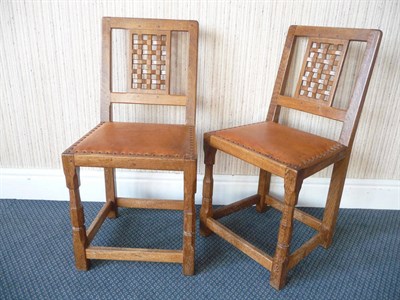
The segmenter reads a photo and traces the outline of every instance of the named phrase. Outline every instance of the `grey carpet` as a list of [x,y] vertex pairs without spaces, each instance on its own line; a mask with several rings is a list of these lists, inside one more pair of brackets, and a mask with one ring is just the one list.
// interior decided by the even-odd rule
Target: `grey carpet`
[[[72,250],[68,206],[68,202],[0,200],[0,299],[300,299],[400,299],[400,211],[366,210],[341,209],[334,243],[327,251],[319,247],[290,272],[287,286],[279,292],[269,286],[269,272],[216,235],[206,238],[196,236],[196,276],[186,277],[181,274],[181,266],[177,264],[107,261],[92,261],[90,272],[75,271]],[[120,217],[115,220],[106,220],[93,243],[97,245],[131,247],[177,249],[181,247],[182,213],[173,211],[120,209]],[[260,215],[252,207],[239,213],[223,218],[222,222],[237,233],[272,255],[274,251],[280,213],[272,210]],[[297,248],[312,235],[314,231],[296,221],[292,249]],[[101,203],[84,203],[88,224],[95,216],[101,207]],[[304,210],[316,216],[323,214],[321,209],[309,208]]]

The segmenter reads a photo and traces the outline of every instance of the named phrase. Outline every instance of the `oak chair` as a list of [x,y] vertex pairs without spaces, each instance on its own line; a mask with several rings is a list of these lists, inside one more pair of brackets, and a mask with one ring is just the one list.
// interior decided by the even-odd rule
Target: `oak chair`
[[[198,22],[192,21],[141,19],[104,17],[102,21],[102,60],[101,83],[101,123],[80,139],[62,154],[63,167],[70,196],[70,212],[73,234],[73,244],[76,268],[82,270],[89,270],[89,259],[144,261],[180,263],[183,267],[183,275],[194,275],[195,212],[194,197],[196,186],[196,164],[197,158],[195,132],[195,119],[197,64]],[[92,241],[105,219],[117,217],[118,207],[183,210],[183,250],[171,250],[90,246]],[[126,198],[116,197],[115,168],[184,171],[184,200],[163,200]],[[139,104],[185,106],[186,120],[184,125],[123,122],[113,122],[112,106],[120,104]],[[97,167],[104,168],[106,195],[106,202],[87,230],[85,227],[84,214],[79,192],[79,167]],[[113,91],[112,68],[112,37],[114,29],[125,30],[128,37],[127,62],[127,92],[117,92]],[[170,87],[172,51],[171,38],[174,33],[183,33],[187,34],[185,77],[186,93],[178,95],[172,93]]]
[[[315,248],[320,245],[327,248],[331,245],[353,142],[380,43],[382,31],[376,30],[297,26],[291,26],[288,32],[266,121],[258,123],[204,133],[205,170],[202,205],[200,215],[200,232],[204,237],[214,232],[262,265],[270,271],[270,285],[276,289],[285,287],[288,270],[294,267]],[[213,182],[213,168],[217,149],[260,168],[258,190],[256,194],[241,200],[214,210],[212,206]],[[218,219],[255,204],[257,212],[263,212],[270,207],[282,212],[276,249],[272,257],[248,242],[220,223]],[[304,179],[332,164],[333,168],[327,200],[322,221],[296,208],[299,193]],[[286,126],[280,123],[280,115],[281,107],[297,110],[342,122],[342,129],[338,141],[333,140]],[[347,109],[340,109],[333,106],[336,90],[348,49],[349,42],[363,42],[366,46]],[[299,37],[308,39],[304,58],[293,96],[287,96],[285,91],[288,81],[289,68],[293,60],[294,46]],[[290,248],[294,218],[316,230],[316,235],[291,254]],[[283,201],[269,194],[271,173],[284,178],[284,197]]]

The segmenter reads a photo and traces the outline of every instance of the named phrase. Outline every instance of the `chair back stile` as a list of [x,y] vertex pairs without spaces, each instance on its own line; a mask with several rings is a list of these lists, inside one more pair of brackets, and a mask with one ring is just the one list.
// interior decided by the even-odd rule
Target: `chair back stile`
[[[343,123],[339,139],[340,143],[351,148],[354,138],[370,78],[380,44],[382,32],[378,30],[337,28],[302,26],[292,25],[289,30],[286,40],[266,121],[278,122],[281,107],[297,110],[332,119]],[[337,88],[350,43],[351,41],[363,42],[367,43],[359,72],[346,110],[333,107]],[[308,38],[305,54],[294,94],[291,97],[284,95],[289,69],[294,53],[294,45],[298,37],[304,37]]]
[[[195,126],[196,85],[197,77],[197,55],[198,33],[198,23],[193,21],[115,18],[104,17],[102,28],[102,58],[101,81],[101,121],[113,121],[112,105],[117,103],[180,106],[186,106],[186,125]],[[187,64],[186,93],[182,95],[171,94],[170,84],[171,74],[171,37],[173,32],[188,32]],[[128,89],[124,92],[115,92],[112,88],[112,29],[123,29],[128,32],[127,67]]]

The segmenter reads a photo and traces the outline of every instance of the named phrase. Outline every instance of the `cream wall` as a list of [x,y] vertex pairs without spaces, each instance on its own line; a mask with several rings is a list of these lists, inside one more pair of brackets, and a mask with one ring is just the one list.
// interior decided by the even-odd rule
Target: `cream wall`
[[[350,178],[400,179],[400,131],[399,118],[400,108],[399,43],[400,7],[398,1],[175,1],[0,1],[0,129],[1,139],[0,168],[60,168],[60,155],[62,151],[99,121],[100,30],[101,16],[113,16],[194,19],[200,22],[197,120],[198,150],[202,149],[201,136],[206,131],[263,120],[267,110],[287,29],[292,24],[371,28],[379,28],[384,32],[384,36],[358,131],[349,172]],[[230,158],[219,156],[216,171],[222,174],[256,174],[257,170]],[[303,118],[295,115],[295,123]],[[202,150],[198,160],[202,162]],[[327,173],[320,173],[324,178]]]

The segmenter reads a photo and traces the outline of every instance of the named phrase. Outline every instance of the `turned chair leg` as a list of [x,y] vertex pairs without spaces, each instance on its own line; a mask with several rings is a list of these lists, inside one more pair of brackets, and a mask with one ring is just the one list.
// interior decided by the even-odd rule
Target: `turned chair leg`
[[268,172],[264,170],[260,169],[259,179],[258,192],[260,198],[256,205],[256,210],[261,213],[267,211],[268,207],[265,202],[265,198],[267,194],[268,195],[270,188],[271,173]]
[[205,156],[204,160],[205,166],[205,173],[203,183],[203,193],[202,204],[200,212],[200,234],[203,236],[210,236],[211,232],[206,225],[206,221],[208,217],[212,217],[213,213],[212,203],[213,187],[213,166],[215,162],[216,149],[211,147],[205,140],[204,144],[204,148]]
[[322,222],[322,229],[324,233],[323,240],[321,244],[324,248],[328,248],[332,243],[334,233],[340,205],[343,190],[346,177],[347,170],[349,162],[349,156],[346,156],[343,160],[336,162],[333,169],[328,194],[326,205]]
[[86,253],[85,250],[87,246],[87,242],[86,229],[84,223],[84,213],[83,208],[81,204],[79,189],[80,184],[79,173],[79,167],[75,167],[73,156],[64,155],[62,158],[67,187],[68,187],[70,196],[70,213],[73,235],[73,244],[76,268],[80,270],[89,270],[89,261],[86,257]]
[[278,237],[278,241],[273,261],[270,279],[270,285],[278,290],[284,287],[286,283],[286,279],[288,270],[287,266],[290,253],[290,246],[293,228],[293,215],[302,183],[302,179],[295,171],[288,169],[285,174],[284,183],[285,194],[284,197],[284,209],[283,207]]
[[116,188],[115,169],[113,168],[104,168],[105,183],[106,195],[106,200],[107,202],[111,202],[111,209],[107,217],[113,219],[111,218],[116,218],[118,215],[118,209],[116,201]]
[[195,254],[195,226],[196,214],[194,201],[194,197],[196,190],[196,184],[197,164],[198,163],[195,162],[188,164],[184,171],[184,219],[183,242],[183,275],[193,275],[195,270],[194,258]]

